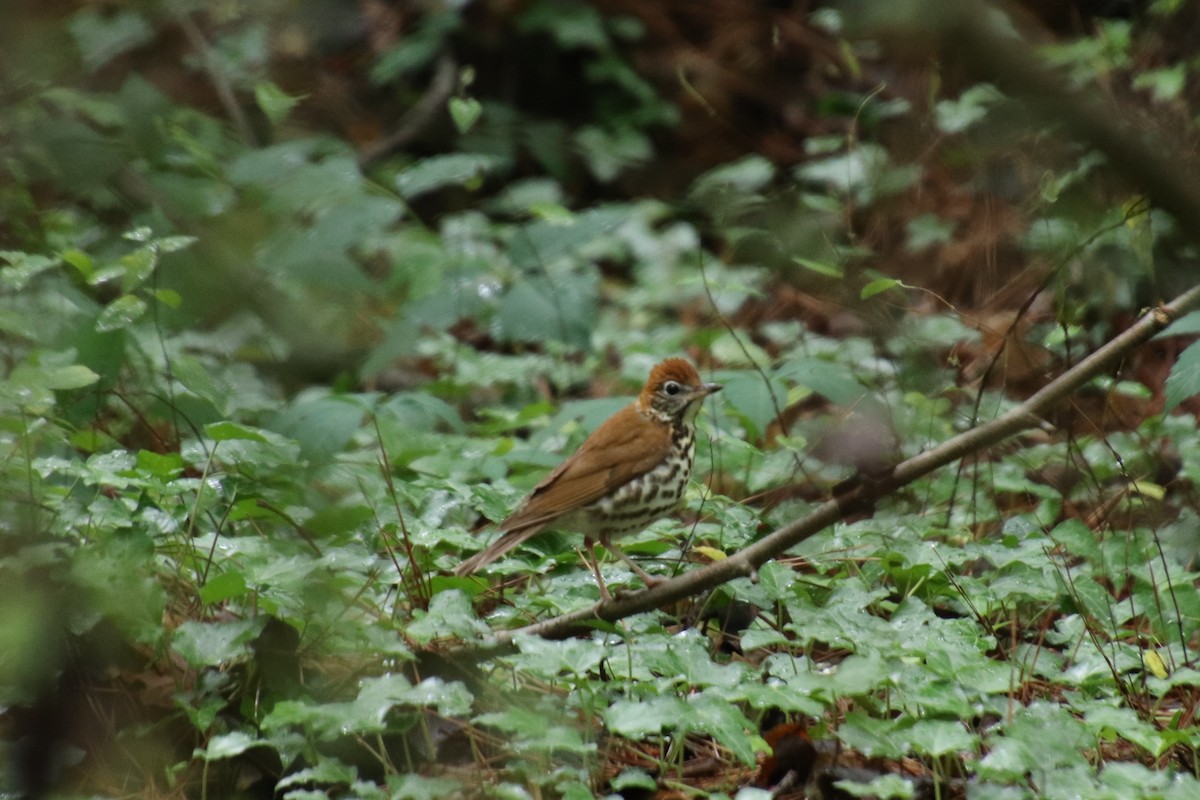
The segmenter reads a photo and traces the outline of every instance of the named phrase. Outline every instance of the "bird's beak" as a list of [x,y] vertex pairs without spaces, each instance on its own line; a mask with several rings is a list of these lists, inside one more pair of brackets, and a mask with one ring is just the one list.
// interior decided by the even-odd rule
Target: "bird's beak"
[[701,396],[706,396],[721,391],[723,387],[723,384],[715,383],[702,383],[698,388],[697,393]]

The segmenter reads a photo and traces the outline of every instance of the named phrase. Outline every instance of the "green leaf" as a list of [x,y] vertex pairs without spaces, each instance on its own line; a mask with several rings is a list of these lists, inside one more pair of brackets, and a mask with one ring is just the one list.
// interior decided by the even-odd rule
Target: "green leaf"
[[190,666],[197,667],[216,666],[239,660],[249,655],[249,643],[259,634],[265,623],[266,617],[257,617],[252,619],[214,622],[185,621],[175,631],[172,638],[172,647]]
[[60,260],[39,254],[34,254],[15,251],[0,251],[0,258],[7,262],[11,267],[0,271],[0,284],[14,291],[20,291],[26,288],[35,276],[50,269],[58,264]]
[[968,752],[978,749],[978,740],[966,730],[961,722],[945,720],[919,720],[901,734],[906,738],[916,753],[935,757],[962,751]]
[[795,256],[791,259],[796,263],[816,273],[826,276],[839,279],[845,277],[841,268],[835,265],[810,259]]
[[267,80],[256,84],[254,88],[256,103],[273,125],[277,125],[284,121],[302,97],[288,95],[275,84]]
[[96,331],[103,333],[126,328],[141,317],[147,309],[147,304],[143,299],[135,295],[126,294],[111,303],[100,313],[95,326]]
[[834,361],[811,358],[800,358],[786,363],[780,370],[781,375],[795,380],[799,385],[807,387],[836,404],[846,407],[854,407],[862,402],[868,391],[846,369]]
[[690,697],[690,726],[711,735],[716,742],[726,748],[745,765],[753,765],[758,755],[766,746],[765,742],[755,734],[755,727],[736,706],[713,693],[706,692]]
[[483,178],[501,169],[505,161],[497,156],[479,153],[455,153],[425,158],[397,175],[395,181],[397,189],[407,200],[447,186],[463,186],[470,189],[478,188]]
[[406,634],[419,644],[426,644],[440,638],[453,636],[463,639],[473,639],[486,635],[490,632],[487,626],[474,617],[469,598],[459,590],[441,591],[432,598],[427,614],[414,613],[414,620],[406,629]]
[[442,800],[446,798],[464,796],[464,787],[456,781],[446,777],[428,777],[409,772],[406,772],[388,779],[389,798],[397,800]]
[[363,398],[351,396],[330,396],[298,400],[275,417],[269,424],[272,429],[298,442],[305,458],[317,461],[327,460],[347,446],[355,434],[363,427],[364,417],[370,410]]
[[877,777],[865,783],[861,783],[846,779],[836,781],[832,784],[846,794],[855,797],[877,798],[877,800],[887,800],[892,797],[901,800],[906,800],[915,796],[915,787],[911,781],[898,775],[889,773]]
[[42,375],[44,387],[54,390],[67,390],[81,388],[92,384],[99,380],[100,376],[89,368],[82,365],[71,365],[69,366],[50,368],[44,371]]
[[157,264],[158,253],[156,248],[152,245],[147,245],[122,256],[119,260],[119,265],[123,271],[121,276],[122,284],[122,291],[128,294],[140,286],[153,272]]
[[796,572],[778,561],[771,561],[759,568],[759,585],[772,600],[782,600],[791,597],[791,589],[796,580]]
[[205,432],[207,436],[215,441],[244,440],[265,443],[271,441],[263,433],[254,428],[227,421],[214,422],[205,426]]
[[692,196],[705,197],[746,194],[760,191],[768,186],[776,176],[776,166],[767,159],[758,155],[750,155],[728,164],[724,164],[705,173],[694,182],[690,190]]
[[609,730],[624,737],[635,740],[675,729],[681,720],[688,712],[686,704],[672,696],[658,696],[637,700],[618,700],[610,705],[605,714],[605,722]]
[[624,128],[614,131],[593,124],[582,128],[575,134],[574,141],[590,171],[602,183],[609,183],[627,169],[646,163],[653,157],[653,146],[649,138],[636,129]]
[[894,279],[886,278],[882,278],[871,281],[863,287],[860,293],[860,299],[864,300],[868,299],[896,287],[903,287],[904,285],[901,281]]
[[721,378],[725,387],[720,395],[724,402],[738,413],[748,430],[751,439],[755,439],[763,434],[768,426],[775,418],[777,408],[781,409],[785,406],[786,391],[779,380],[764,380],[759,374],[749,371],[741,371]]
[[974,125],[985,117],[990,107],[1002,99],[1003,95],[991,84],[980,84],[964,90],[956,100],[942,100],[936,103],[935,114],[938,128],[944,133],[949,134],[961,133]]
[[452,97],[448,102],[448,109],[456,128],[460,134],[465,134],[473,127],[482,114],[482,106],[476,99],[469,97]]
[[142,16],[130,10],[120,10],[109,14],[95,6],[86,6],[71,17],[67,24],[88,70],[93,72],[127,51],[151,41],[154,31]]
[[212,577],[199,589],[199,596],[203,602],[209,604],[215,604],[244,596],[248,592],[248,587],[244,576],[240,571],[232,570]]
[[[338,786],[348,786],[354,783],[358,777],[357,770],[352,766],[344,763],[337,759],[325,756],[319,759],[316,765],[291,772],[280,779],[276,785],[277,791],[297,785]],[[306,795],[289,792],[285,796],[294,800]],[[315,796],[328,797],[328,792],[320,791]]]
[[178,309],[182,303],[182,298],[180,294],[174,290],[168,289],[155,289],[153,293],[155,299],[172,309]]
[[642,769],[628,767],[610,781],[610,788],[616,792],[623,792],[627,789],[640,789],[652,792],[658,789],[657,781],[650,775]]
[[89,280],[94,273],[94,263],[91,257],[86,253],[77,249],[69,249],[64,251],[61,256],[63,261],[75,268],[85,280]]
[[1178,406],[1182,401],[1200,392],[1200,342],[1195,342],[1190,345],[1181,353],[1171,369],[1165,384],[1165,400],[1164,413],[1168,413]]
[[588,272],[583,274],[572,273],[553,280],[546,278],[532,278],[516,284],[502,297],[496,316],[497,333],[503,341],[543,342],[553,340],[581,348],[586,347],[591,338],[597,312],[598,288],[595,273]]
[[137,454],[137,467],[139,471],[145,472],[158,478],[169,480],[175,478],[182,472],[184,465],[183,457],[177,453],[169,453],[161,454],[145,450],[139,450]]
[[203,751],[197,751],[197,755],[205,761],[212,761],[239,755],[252,747],[264,743],[243,731],[234,731],[229,733],[214,736]]
[[484,714],[474,719],[476,723],[498,729],[516,740],[516,745],[521,751],[536,752],[550,752],[587,754],[595,750],[595,744],[584,743],[578,729],[555,723],[553,714],[542,708],[513,706],[501,712]]

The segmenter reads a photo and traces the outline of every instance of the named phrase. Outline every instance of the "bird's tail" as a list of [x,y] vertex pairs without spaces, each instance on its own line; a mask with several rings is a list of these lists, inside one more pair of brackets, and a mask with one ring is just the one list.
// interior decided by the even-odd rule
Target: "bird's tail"
[[498,559],[540,531],[542,526],[535,526],[521,529],[506,531],[498,538],[484,549],[462,562],[453,569],[453,574],[457,576],[463,576],[472,574]]

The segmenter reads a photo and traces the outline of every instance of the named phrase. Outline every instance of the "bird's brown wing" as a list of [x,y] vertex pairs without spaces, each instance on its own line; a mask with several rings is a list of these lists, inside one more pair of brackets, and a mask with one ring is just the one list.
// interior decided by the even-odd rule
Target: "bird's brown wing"
[[649,471],[662,461],[670,446],[671,426],[649,420],[640,412],[634,403],[615,413],[590,435],[573,455],[561,464],[535,487],[522,507],[496,527],[502,531],[537,530],[563,514],[594,502],[616,488]]

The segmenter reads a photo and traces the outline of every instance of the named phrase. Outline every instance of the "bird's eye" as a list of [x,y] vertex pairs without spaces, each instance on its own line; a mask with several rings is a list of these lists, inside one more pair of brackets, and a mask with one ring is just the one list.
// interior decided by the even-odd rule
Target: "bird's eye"
[[679,383],[673,381],[668,381],[663,384],[663,391],[667,394],[673,396],[678,395],[682,388]]

